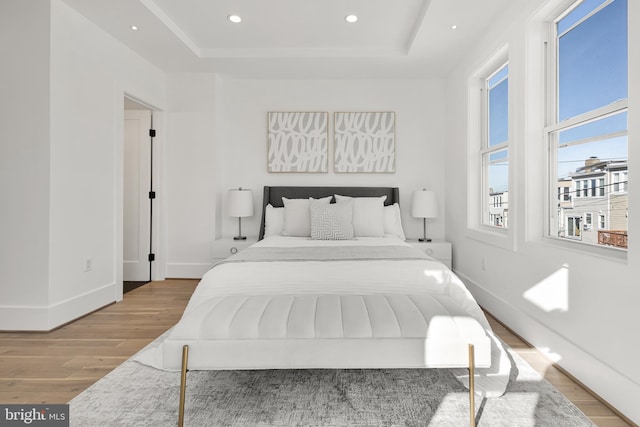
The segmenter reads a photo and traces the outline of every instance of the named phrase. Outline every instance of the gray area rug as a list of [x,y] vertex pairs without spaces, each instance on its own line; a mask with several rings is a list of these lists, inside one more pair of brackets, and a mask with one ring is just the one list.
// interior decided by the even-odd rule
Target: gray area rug
[[[469,423],[468,393],[447,369],[382,369],[378,370],[273,370],[251,371],[193,371],[188,373],[185,426],[412,426],[463,426]],[[160,371],[129,359],[70,402],[70,425],[79,427],[102,426],[177,426],[180,373]],[[500,398],[476,399],[477,426],[595,426],[585,415],[514,352],[508,349],[515,367],[507,393]]]

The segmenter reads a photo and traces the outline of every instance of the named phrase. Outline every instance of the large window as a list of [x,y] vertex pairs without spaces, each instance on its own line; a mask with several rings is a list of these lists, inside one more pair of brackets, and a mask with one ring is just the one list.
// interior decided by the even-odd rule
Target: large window
[[481,151],[483,196],[482,201],[482,223],[489,226],[508,228],[509,201],[508,190],[508,139],[509,135],[508,122],[508,64],[503,64],[483,80],[483,134]]
[[[549,58],[549,99],[548,124],[545,130],[550,152],[549,215],[549,235],[587,244],[623,248],[627,247],[628,188],[627,181],[627,95],[628,77],[627,54],[627,0],[581,0],[574,3],[551,23],[552,42],[548,44]],[[593,226],[592,212],[598,212],[598,227]],[[565,187],[570,195],[567,199]]]

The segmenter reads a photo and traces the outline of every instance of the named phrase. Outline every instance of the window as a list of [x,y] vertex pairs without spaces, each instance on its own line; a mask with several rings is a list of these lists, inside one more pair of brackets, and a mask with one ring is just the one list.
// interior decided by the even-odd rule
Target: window
[[588,212],[589,213],[585,213],[584,218],[584,229],[587,230],[591,230],[592,228],[592,213]]
[[567,202],[571,200],[570,195],[570,188],[566,186],[558,186],[558,201],[561,202]]
[[628,173],[626,172],[615,172],[611,175],[613,175],[613,186],[612,191],[616,193],[622,193],[627,191],[627,177]]
[[[545,134],[549,149],[549,211],[548,236],[577,240],[583,244],[615,246],[598,239],[598,232],[580,233],[592,229],[592,211],[598,212],[598,229],[606,231],[606,218],[611,218],[611,210],[628,212],[627,161],[628,157],[627,118],[628,77],[627,40],[627,0],[578,0],[556,17],[550,25],[552,40],[547,44],[549,101]],[[570,206],[564,205],[557,200],[556,188],[571,180],[574,197]],[[610,223],[613,228],[627,236],[626,224]]]
[[603,197],[605,194],[605,180],[604,178],[600,178],[599,180],[598,195],[599,197]]
[[508,64],[503,64],[483,80],[483,136],[481,140],[482,183],[483,187],[482,208],[482,223],[493,227],[508,228],[509,199],[508,194],[508,75]]

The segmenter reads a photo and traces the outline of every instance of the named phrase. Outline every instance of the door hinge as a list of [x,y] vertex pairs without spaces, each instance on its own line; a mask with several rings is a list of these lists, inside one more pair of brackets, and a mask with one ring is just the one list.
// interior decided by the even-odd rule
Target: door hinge
[[155,254],[151,253],[148,256],[148,261],[151,262],[155,261]]
[[149,136],[152,137],[156,137],[156,130],[154,129],[150,129],[149,132]]
[[155,199],[156,197],[156,192],[154,191],[150,191],[149,194],[149,199]]

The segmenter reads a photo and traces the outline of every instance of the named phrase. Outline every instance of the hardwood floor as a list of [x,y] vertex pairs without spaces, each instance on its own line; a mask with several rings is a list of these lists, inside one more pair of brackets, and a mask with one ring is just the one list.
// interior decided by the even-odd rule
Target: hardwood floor
[[0,333],[0,403],[65,403],[90,386],[173,325],[178,321],[197,283],[191,280],[172,280],[161,282],[153,282],[127,293],[121,302],[113,304],[49,333]]
[[[0,402],[5,404],[20,403],[66,403],[105,375],[173,325],[178,321],[197,283],[195,280],[169,280],[161,282],[153,282],[125,294],[123,301],[113,304],[49,333],[26,333],[8,332],[0,333]],[[495,332],[525,360],[573,402],[596,424],[603,427],[636,426],[625,421],[590,393],[557,368],[542,354],[525,343],[503,325],[489,315],[489,319]]]

